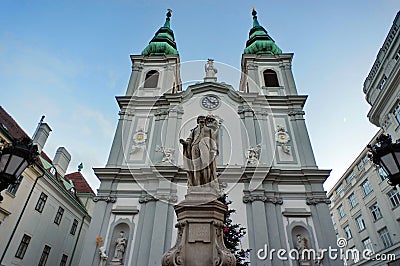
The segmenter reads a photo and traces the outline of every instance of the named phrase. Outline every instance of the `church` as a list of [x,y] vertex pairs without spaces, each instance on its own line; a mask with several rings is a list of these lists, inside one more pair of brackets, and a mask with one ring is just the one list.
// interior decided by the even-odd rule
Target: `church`
[[81,265],[135,265],[140,266],[161,265],[162,255],[173,246],[177,237],[175,226],[177,220],[173,207],[184,199],[188,188],[188,178],[180,139],[186,140],[197,123],[199,115],[208,117],[216,131],[217,155],[215,159],[216,179],[221,193],[226,193],[236,212],[232,219],[247,229],[247,233],[240,244],[242,248],[251,250],[249,259],[252,265],[343,265],[337,260],[331,260],[325,256],[323,260],[296,260],[278,257],[268,251],[283,249],[288,251],[299,248],[299,239],[304,248],[320,251],[329,247],[336,248],[336,239],[328,207],[329,203],[322,185],[331,171],[318,169],[306,127],[303,108],[308,96],[298,95],[291,67],[293,54],[283,52],[258,21],[257,12],[252,10],[253,22],[242,56],[239,88],[235,88],[231,85],[218,81],[218,70],[212,59],[204,60],[204,70],[197,74],[205,80],[185,87],[181,80],[181,63],[171,24],[171,11],[167,13],[166,21],[140,55],[131,55],[132,70],[126,94],[116,97],[120,110],[118,123],[108,160],[105,167],[93,169],[101,182],[98,194],[93,199],[95,203],[93,218],[85,241]]

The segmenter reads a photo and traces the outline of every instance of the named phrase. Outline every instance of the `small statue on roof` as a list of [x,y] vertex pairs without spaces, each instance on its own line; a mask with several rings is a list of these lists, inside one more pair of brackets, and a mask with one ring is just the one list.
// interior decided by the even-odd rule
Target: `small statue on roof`
[[208,59],[206,65],[205,63],[205,67],[206,77],[204,78],[204,82],[216,82],[217,80],[216,75],[218,71],[217,70],[214,66],[214,60],[212,59]]
[[78,166],[78,172],[82,172],[81,171],[83,168],[83,163],[81,162]]

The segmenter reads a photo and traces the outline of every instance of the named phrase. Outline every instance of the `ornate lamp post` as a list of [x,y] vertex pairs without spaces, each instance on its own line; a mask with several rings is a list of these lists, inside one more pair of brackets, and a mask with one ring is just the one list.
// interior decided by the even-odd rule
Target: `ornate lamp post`
[[[14,141],[11,145],[6,145],[0,152],[0,192],[7,188],[11,184],[16,183],[17,179],[27,167],[33,163],[38,153],[37,145],[33,145],[32,141],[28,138],[22,138],[24,139]],[[4,199],[0,194],[0,201]]]
[[400,185],[400,142],[393,143],[390,135],[383,134],[377,138],[377,142],[374,146],[368,145],[368,147],[370,150],[370,155],[374,164],[378,166],[383,168],[388,174],[388,183],[393,186]]

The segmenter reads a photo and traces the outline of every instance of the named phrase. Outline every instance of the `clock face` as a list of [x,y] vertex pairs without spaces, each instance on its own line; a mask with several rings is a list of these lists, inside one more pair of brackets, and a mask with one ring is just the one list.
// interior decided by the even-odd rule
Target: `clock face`
[[220,104],[219,98],[217,96],[211,95],[207,95],[203,97],[201,101],[202,106],[206,109],[213,110],[211,109],[216,109]]

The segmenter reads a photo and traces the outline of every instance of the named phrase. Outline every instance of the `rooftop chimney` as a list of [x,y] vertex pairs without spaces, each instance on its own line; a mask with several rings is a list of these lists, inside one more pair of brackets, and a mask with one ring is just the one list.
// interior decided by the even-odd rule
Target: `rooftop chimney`
[[53,160],[53,164],[56,169],[57,173],[59,173],[63,178],[65,174],[69,164],[71,160],[71,156],[65,147],[59,147],[56,152],[55,156]]
[[46,142],[50,132],[52,131],[48,124],[47,123],[43,123],[44,117],[43,115],[37,127],[33,137],[33,143],[36,144],[37,144],[39,153],[41,153],[42,150]]

